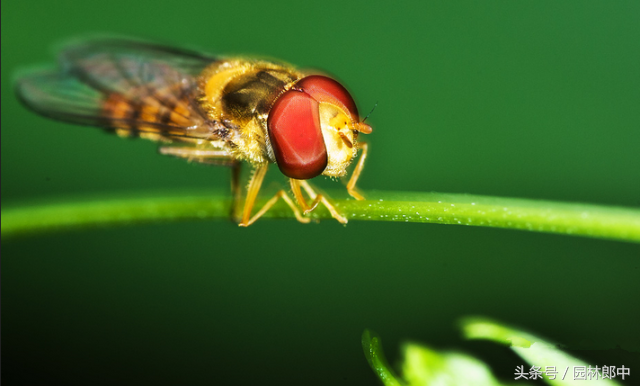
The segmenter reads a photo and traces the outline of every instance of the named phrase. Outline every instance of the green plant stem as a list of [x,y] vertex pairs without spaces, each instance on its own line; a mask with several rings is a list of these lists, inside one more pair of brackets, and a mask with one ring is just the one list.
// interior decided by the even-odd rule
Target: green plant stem
[[[351,221],[379,221],[454,224],[505,228],[640,242],[640,210],[627,208],[506,198],[460,194],[394,192],[370,191],[365,193],[366,200],[340,199],[333,200],[337,209]],[[210,219],[229,219],[232,203],[228,194],[205,192],[194,192],[185,194],[131,194],[117,198],[81,200],[41,204],[2,206],[2,239],[51,231],[60,231],[73,229],[183,220]],[[264,218],[294,218],[291,210],[281,201],[265,214]],[[330,219],[330,213],[322,206],[309,215],[315,219]],[[256,208],[263,204],[264,200],[257,203]]]

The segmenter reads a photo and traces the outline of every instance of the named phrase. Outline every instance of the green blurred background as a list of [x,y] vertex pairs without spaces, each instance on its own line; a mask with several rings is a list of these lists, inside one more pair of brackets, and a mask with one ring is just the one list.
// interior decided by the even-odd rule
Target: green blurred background
[[[636,244],[494,229],[442,225],[351,222],[346,228],[333,221],[304,226],[293,221],[263,220],[244,230],[225,220],[77,232],[3,243],[2,314],[3,383],[9,385],[88,384],[366,385],[378,382],[364,359],[359,340],[364,327],[374,329],[383,337],[388,358],[397,358],[399,344],[407,338],[442,348],[459,348],[488,360],[497,376],[511,379],[520,360],[494,344],[461,341],[454,320],[473,313],[519,325],[559,342],[592,365],[631,366],[632,379],[640,380],[640,247]],[[471,1],[395,3],[384,1],[352,2],[124,1],[7,1],[2,3],[2,206],[6,207],[26,200],[128,192],[228,188],[230,171],[157,156],[153,142],[125,140],[91,129],[50,121],[26,111],[13,96],[11,81],[17,68],[52,61],[52,46],[66,39],[98,32],[138,37],[225,54],[258,54],[328,71],[346,84],[365,113],[380,102],[372,117],[371,154],[360,184],[363,189],[456,192],[640,207],[640,3],[636,1]]]

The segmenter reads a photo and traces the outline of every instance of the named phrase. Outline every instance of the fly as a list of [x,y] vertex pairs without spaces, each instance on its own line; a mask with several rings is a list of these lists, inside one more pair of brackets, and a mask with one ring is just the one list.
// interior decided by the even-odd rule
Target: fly
[[[59,55],[59,68],[31,72],[17,80],[17,95],[27,107],[44,116],[76,124],[97,126],[123,137],[138,137],[160,142],[159,153],[202,163],[232,166],[232,188],[235,200],[235,220],[242,226],[250,226],[282,198],[290,208],[299,222],[308,223],[310,218],[305,216],[322,203],[337,221],[346,225],[347,220],[326,197],[319,193],[306,181],[318,176],[343,177],[358,151],[362,152],[347,185],[347,192],[357,200],[365,199],[356,191],[356,183],[362,171],[367,152],[367,144],[358,140],[358,135],[371,133],[371,127],[360,119],[355,102],[347,90],[337,81],[327,76],[302,72],[287,64],[257,59],[239,58],[220,58],[207,54],[130,40],[105,39],[80,42],[63,49]],[[276,164],[281,172],[288,178],[295,201],[281,189],[254,214],[254,207],[269,164]],[[240,167],[246,161],[254,169],[243,204],[240,199]],[[310,202],[303,196],[303,191],[309,196]]]

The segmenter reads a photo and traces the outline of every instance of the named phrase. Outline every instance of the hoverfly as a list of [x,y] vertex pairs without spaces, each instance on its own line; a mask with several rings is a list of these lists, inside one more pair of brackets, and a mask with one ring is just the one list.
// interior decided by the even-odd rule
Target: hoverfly
[[[355,187],[367,154],[367,144],[358,141],[358,133],[371,133],[371,127],[360,120],[355,102],[347,90],[335,80],[326,76],[302,72],[287,64],[258,59],[236,58],[221,58],[197,52],[124,39],[86,40],[66,47],[59,54],[59,68],[32,72],[17,79],[17,95],[26,106],[44,116],[76,124],[97,126],[123,137],[138,137],[160,142],[159,153],[198,162],[231,166],[234,198],[234,217],[240,226],[249,226],[264,214],[281,198],[288,204],[298,221],[308,223],[310,219],[304,216],[322,203],[341,224],[348,222],[327,198],[317,192],[306,180],[319,176],[342,177],[360,148],[362,153],[347,185],[347,192],[356,199],[363,200]],[[275,163],[289,181],[297,206],[285,190],[280,190],[259,210],[253,215],[255,202],[270,163]],[[243,208],[240,198],[240,166],[245,161],[252,165],[254,171],[248,185]],[[303,195],[303,189],[311,199],[309,204]]]

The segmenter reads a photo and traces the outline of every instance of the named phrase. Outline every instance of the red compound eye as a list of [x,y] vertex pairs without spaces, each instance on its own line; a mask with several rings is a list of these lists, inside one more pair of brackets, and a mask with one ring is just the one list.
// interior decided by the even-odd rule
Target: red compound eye
[[328,77],[317,75],[313,75],[304,78],[297,82],[295,87],[302,90],[313,97],[317,101],[321,103],[329,103],[341,108],[346,112],[350,113],[352,121],[357,122],[359,119],[358,111],[355,102],[347,90],[338,82]]
[[309,179],[320,175],[326,167],[328,160],[320,123],[318,102],[306,93],[290,89],[277,99],[270,112],[267,123],[271,142],[278,166],[283,174],[293,179]]

